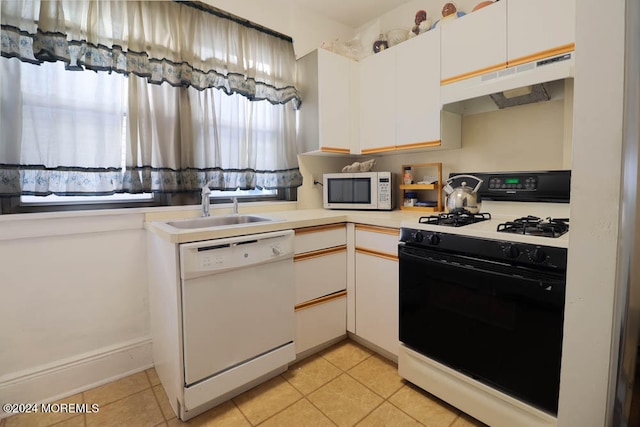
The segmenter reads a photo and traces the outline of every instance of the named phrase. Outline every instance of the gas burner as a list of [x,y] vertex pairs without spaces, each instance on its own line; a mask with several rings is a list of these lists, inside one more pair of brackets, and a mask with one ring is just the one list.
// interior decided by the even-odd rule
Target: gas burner
[[479,213],[473,214],[467,211],[459,211],[457,212],[451,212],[428,216],[419,218],[419,223],[457,227],[463,226],[491,219],[491,215],[488,213]]
[[548,237],[557,238],[569,231],[569,218],[563,218],[557,219],[549,218],[542,220],[541,218],[533,216],[526,216],[507,222],[498,225],[497,230],[499,232],[503,232],[544,237]]

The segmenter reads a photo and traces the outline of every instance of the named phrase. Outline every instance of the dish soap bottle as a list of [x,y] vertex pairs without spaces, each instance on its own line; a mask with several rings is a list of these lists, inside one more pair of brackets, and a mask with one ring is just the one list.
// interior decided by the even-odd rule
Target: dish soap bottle
[[405,167],[404,171],[403,180],[403,184],[408,185],[412,184],[413,180],[411,171],[411,167]]

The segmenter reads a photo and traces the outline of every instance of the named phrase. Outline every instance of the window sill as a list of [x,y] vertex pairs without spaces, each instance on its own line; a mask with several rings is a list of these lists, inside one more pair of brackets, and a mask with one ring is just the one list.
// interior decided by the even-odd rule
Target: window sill
[[[171,206],[92,210],[85,210],[27,213],[0,215],[0,241],[30,238],[39,238],[53,236],[66,236],[76,234],[130,230],[144,230],[144,222],[160,220],[196,217],[201,214],[201,205],[189,205],[187,206]],[[240,212],[245,213],[264,213],[276,211],[297,210],[297,202],[281,201],[262,201],[240,203]],[[232,207],[231,203],[211,205],[211,216],[222,215],[231,213]]]

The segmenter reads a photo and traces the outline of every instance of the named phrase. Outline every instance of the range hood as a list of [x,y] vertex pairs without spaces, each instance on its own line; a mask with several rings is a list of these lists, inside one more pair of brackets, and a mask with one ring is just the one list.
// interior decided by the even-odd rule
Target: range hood
[[574,51],[556,56],[515,66],[441,86],[441,99],[444,110],[451,111],[464,114],[467,105],[487,105],[487,99],[492,105],[492,109],[500,109],[535,102],[550,100],[562,89],[564,80],[574,77]]

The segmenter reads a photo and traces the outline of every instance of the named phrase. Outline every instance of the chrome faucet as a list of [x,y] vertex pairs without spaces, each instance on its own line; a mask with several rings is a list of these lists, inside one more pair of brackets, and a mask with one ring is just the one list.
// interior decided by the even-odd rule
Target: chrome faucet
[[207,217],[210,216],[210,195],[211,191],[209,187],[215,180],[212,179],[203,186],[201,190],[201,194],[202,214],[203,217]]
[[237,197],[232,197],[233,209],[233,214],[236,215],[238,214],[238,202]]

